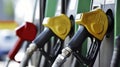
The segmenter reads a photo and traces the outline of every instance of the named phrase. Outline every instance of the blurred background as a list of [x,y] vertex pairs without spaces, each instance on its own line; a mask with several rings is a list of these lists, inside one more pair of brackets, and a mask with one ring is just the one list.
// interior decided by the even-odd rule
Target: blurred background
[[[0,0],[0,67],[3,67],[5,63],[6,58],[9,51],[14,46],[17,39],[18,38],[15,33],[15,29],[26,21],[32,22],[33,18],[32,20],[33,16],[33,12],[34,6],[33,8],[34,2],[36,0]],[[36,16],[34,17],[37,22],[39,19],[39,5],[38,7],[39,3],[37,6],[37,9],[35,10],[36,12]],[[16,57],[16,59],[21,60],[20,57],[24,56],[23,55],[23,54],[22,50],[21,50]],[[15,62],[11,62],[9,66],[11,67],[16,66],[17,66],[19,65]]]

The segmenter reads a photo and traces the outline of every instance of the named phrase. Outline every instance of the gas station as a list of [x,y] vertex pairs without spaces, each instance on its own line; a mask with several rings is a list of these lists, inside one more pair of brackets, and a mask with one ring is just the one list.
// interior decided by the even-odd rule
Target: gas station
[[120,54],[120,19],[119,20],[120,14],[120,9],[118,8],[120,5],[120,1],[118,0],[1,0],[0,3],[0,38],[0,67],[120,67],[120,58],[119,60]]

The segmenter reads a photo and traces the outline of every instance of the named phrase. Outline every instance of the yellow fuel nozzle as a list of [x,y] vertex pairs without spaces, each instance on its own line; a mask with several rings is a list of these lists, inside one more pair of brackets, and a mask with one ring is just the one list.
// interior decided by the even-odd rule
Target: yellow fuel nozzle
[[44,19],[43,24],[45,26],[49,28],[59,37],[64,40],[66,36],[67,36],[70,31],[71,27],[71,23],[70,20],[66,15],[62,14],[60,16],[50,17]]
[[88,32],[98,39],[101,40],[102,40],[104,36],[107,31],[108,27],[108,20],[107,16],[104,12],[104,11],[101,10],[103,9],[96,9],[90,12],[82,13],[82,15],[80,19],[76,20],[77,25],[78,24],[82,24],[81,25],[85,26],[85,27],[88,31]]

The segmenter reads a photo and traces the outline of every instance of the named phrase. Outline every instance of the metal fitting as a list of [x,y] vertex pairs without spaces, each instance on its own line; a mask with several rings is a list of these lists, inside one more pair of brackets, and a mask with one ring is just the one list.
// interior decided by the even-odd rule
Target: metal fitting
[[70,55],[72,51],[69,47],[67,47],[62,50],[62,55],[65,57],[71,56]]
[[35,51],[37,47],[35,43],[31,43],[27,49],[26,54],[29,54]]

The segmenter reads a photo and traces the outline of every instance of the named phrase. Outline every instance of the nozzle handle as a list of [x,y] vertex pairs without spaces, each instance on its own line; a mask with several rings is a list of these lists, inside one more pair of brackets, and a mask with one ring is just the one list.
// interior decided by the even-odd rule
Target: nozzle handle
[[13,49],[11,50],[10,51],[8,55],[9,59],[12,60],[13,60],[19,63],[20,63],[20,61],[16,61],[15,59],[15,57],[22,45],[24,41],[24,39],[19,38],[16,43]]

